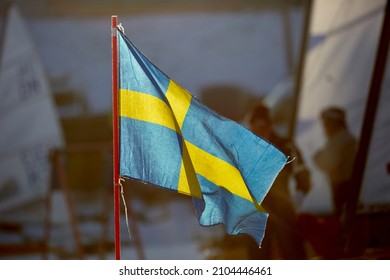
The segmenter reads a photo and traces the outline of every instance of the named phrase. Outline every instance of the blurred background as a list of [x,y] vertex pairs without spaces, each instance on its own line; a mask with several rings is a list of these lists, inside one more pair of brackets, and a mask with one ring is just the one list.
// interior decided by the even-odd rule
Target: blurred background
[[[381,28],[386,22],[387,0],[341,0],[334,1],[316,0],[273,1],[235,0],[127,0],[68,0],[20,0],[0,2],[0,259],[114,259],[112,177],[111,58],[111,15],[117,15],[129,39],[160,69],[208,106],[222,115],[251,128],[251,108],[260,103],[267,107],[273,131],[300,152],[294,154],[297,162],[288,178],[288,200],[296,212],[297,230],[302,238],[305,255],[291,258],[328,258],[377,259],[390,257],[390,167],[389,128],[390,76],[387,54],[390,28]],[[122,259],[287,259],[283,245],[276,239],[265,243],[262,250],[271,252],[266,255],[261,254],[255,243],[243,237],[225,237],[223,225],[206,228],[199,226],[190,198],[126,179],[124,186],[131,239],[128,233],[124,209],[121,221]],[[349,184],[342,191],[345,203],[343,215],[336,215],[332,174],[325,171],[314,155],[333,141],[324,126],[323,112],[332,119],[342,120],[356,146],[352,160],[347,160],[340,151],[330,162],[341,162],[334,169],[348,179]],[[296,175],[303,165],[310,186],[303,188]],[[329,245],[319,233],[327,231],[342,238]],[[325,110],[331,107],[343,110],[339,111]],[[273,226],[267,235],[273,235]]]

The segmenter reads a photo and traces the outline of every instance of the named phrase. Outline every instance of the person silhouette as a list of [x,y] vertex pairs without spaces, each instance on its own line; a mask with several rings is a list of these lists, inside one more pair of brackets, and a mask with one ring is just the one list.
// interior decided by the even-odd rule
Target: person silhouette
[[[308,213],[302,213],[299,217],[299,222],[306,239],[310,244],[316,253],[322,258],[329,259],[344,257],[346,253],[345,248],[346,241],[345,230],[345,223],[348,199],[348,190],[350,187],[352,173],[358,146],[358,142],[349,130],[346,121],[346,113],[342,108],[335,106],[331,106],[326,108],[320,113],[320,117],[326,139],[326,144],[313,154],[313,161],[317,168],[324,173],[329,182],[330,189],[333,206],[333,212],[329,215],[318,217]],[[354,238],[360,242],[364,237],[361,231],[357,230]],[[362,248],[356,247],[356,253]]]
[[347,188],[349,187],[354,163],[358,145],[358,142],[349,130],[346,121],[346,116],[344,111],[341,107],[331,106],[322,111],[320,116],[322,123],[324,132],[326,136],[327,140],[326,144],[313,155],[313,160],[315,164],[326,176],[329,182],[334,208],[334,213],[341,218],[345,214],[347,199]]

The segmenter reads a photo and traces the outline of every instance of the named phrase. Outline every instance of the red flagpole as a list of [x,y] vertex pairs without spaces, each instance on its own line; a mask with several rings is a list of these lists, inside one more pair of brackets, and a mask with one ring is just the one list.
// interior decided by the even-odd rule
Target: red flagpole
[[118,98],[118,58],[117,29],[117,16],[113,15],[111,18],[111,30],[112,64],[112,108],[113,130],[113,190],[114,204],[114,232],[115,252],[115,256],[116,260],[121,260],[120,233],[120,199],[119,176],[119,129]]

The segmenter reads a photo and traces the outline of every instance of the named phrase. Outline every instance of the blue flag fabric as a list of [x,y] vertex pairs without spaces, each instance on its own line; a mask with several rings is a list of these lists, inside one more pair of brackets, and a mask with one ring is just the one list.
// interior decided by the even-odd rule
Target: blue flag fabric
[[120,176],[136,179],[192,196],[200,225],[209,226],[221,223],[225,224],[227,233],[233,235],[244,233],[251,235],[260,246],[265,230],[268,213],[262,208],[261,203],[279,173],[286,163],[286,156],[271,144],[235,122],[222,117],[203,105],[187,91],[167,76],[149,61],[129,40],[120,30],[118,34],[119,56],[120,168]]

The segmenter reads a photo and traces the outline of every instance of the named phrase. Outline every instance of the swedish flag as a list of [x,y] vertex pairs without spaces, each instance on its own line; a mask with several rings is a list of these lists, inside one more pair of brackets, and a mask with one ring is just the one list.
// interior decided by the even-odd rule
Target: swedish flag
[[176,191],[193,197],[200,225],[207,226],[223,223],[226,227],[226,232],[233,235],[244,233],[251,235],[260,246],[263,237],[268,215],[260,204],[270,188],[277,175],[286,163],[286,156],[270,143],[256,136],[247,129],[232,121],[220,116],[203,105],[188,92],[158,69],[141,53],[135,47],[123,33],[118,32],[119,58],[120,144],[120,176],[133,178]]

